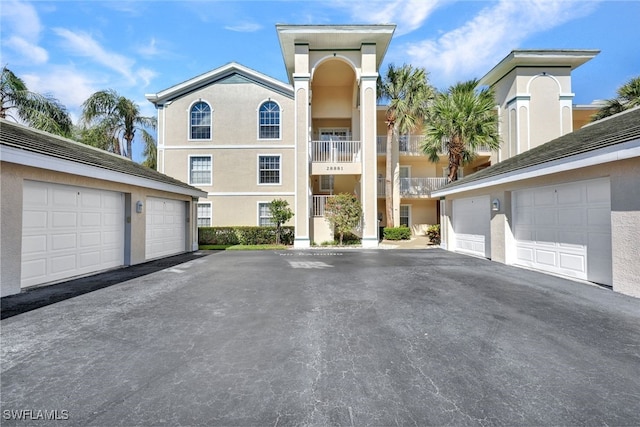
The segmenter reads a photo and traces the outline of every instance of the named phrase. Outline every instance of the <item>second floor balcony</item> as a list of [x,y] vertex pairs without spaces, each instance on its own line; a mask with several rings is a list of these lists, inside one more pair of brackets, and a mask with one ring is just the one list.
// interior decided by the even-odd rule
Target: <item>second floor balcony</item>
[[[422,177],[418,178],[399,178],[400,196],[404,198],[429,198],[431,192],[441,188],[447,184],[447,178],[435,177]],[[377,184],[377,191],[378,197],[384,197],[386,193],[385,188],[385,178],[379,178]]]
[[[398,151],[401,156],[425,156],[422,147],[424,139],[424,135],[401,135],[397,143],[398,145]],[[377,138],[377,151],[378,155],[386,155],[387,135],[379,135]],[[481,146],[476,149],[476,153],[481,154],[490,154],[490,149],[486,146]],[[447,146],[446,142],[443,142],[439,152],[443,154],[447,152]]]
[[360,141],[344,140],[315,140],[310,142],[310,149],[311,173],[314,175],[320,175],[361,174],[362,168],[361,161],[362,157],[361,152],[362,147]]

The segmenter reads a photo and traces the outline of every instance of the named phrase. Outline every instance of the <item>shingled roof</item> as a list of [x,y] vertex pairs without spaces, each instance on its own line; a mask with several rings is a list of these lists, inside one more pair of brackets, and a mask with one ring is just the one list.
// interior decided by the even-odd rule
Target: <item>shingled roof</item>
[[542,165],[565,160],[568,161],[591,152],[597,152],[627,142],[635,140],[640,141],[640,106],[623,113],[592,123],[582,128],[515,156],[453,182],[432,193],[435,197],[447,194],[462,187],[470,187],[475,183],[480,184],[484,182],[490,186],[492,181],[506,175],[526,171]]
[[[195,187],[132,161],[127,158],[104,151],[75,141],[20,125],[0,118],[0,145],[28,152],[47,156],[109,171],[149,180],[158,183],[184,189],[186,194],[203,197],[207,194]],[[5,155],[2,159],[6,161]]]

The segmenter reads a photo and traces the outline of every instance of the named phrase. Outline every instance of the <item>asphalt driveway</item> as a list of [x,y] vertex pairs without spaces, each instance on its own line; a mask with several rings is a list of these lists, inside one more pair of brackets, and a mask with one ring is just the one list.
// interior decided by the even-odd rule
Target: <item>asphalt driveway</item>
[[333,425],[640,425],[640,301],[601,288],[436,249],[395,251],[375,250],[323,250],[267,252],[217,252],[72,297],[1,320],[1,425],[129,426],[134,425],[238,425],[242,426]]

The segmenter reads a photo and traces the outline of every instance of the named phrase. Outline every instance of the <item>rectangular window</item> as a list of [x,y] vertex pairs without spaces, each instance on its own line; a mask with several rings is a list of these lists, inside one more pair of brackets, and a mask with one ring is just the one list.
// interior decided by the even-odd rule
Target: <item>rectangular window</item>
[[280,155],[260,155],[259,158],[259,181],[258,179],[259,184],[280,184],[280,177],[281,173],[280,168]]
[[197,227],[210,227],[212,223],[212,203],[197,203]]
[[212,156],[189,156],[189,184],[196,185],[212,185]]
[[273,226],[277,225],[273,222],[271,215],[269,207],[270,203],[268,202],[260,202],[258,205],[258,213],[259,217],[258,224],[260,226]]
[[320,179],[320,191],[323,192],[332,192],[334,187],[334,176],[332,175],[322,175]]
[[410,206],[408,205],[401,205],[400,208],[400,225],[403,226],[409,227],[410,221]]

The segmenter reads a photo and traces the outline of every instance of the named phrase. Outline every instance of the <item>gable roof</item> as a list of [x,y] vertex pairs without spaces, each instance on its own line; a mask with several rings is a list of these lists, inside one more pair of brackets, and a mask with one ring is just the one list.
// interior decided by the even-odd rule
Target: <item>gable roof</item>
[[30,128],[23,125],[0,119],[0,157],[2,161],[92,177],[116,182],[129,184],[198,197],[206,197],[207,193],[199,189],[118,155],[113,154],[78,142],[55,135]]
[[223,81],[232,77],[238,82],[242,81],[254,83],[293,99],[293,90],[292,86],[254,70],[234,62],[230,63],[200,75],[156,93],[145,94],[145,97],[156,106],[161,105],[172,100],[204,87]]
[[640,157],[640,106],[630,110],[590,124],[578,130],[560,137],[544,144],[451,183],[440,189],[432,192],[431,195],[437,197],[455,193],[529,178],[633,157]]

